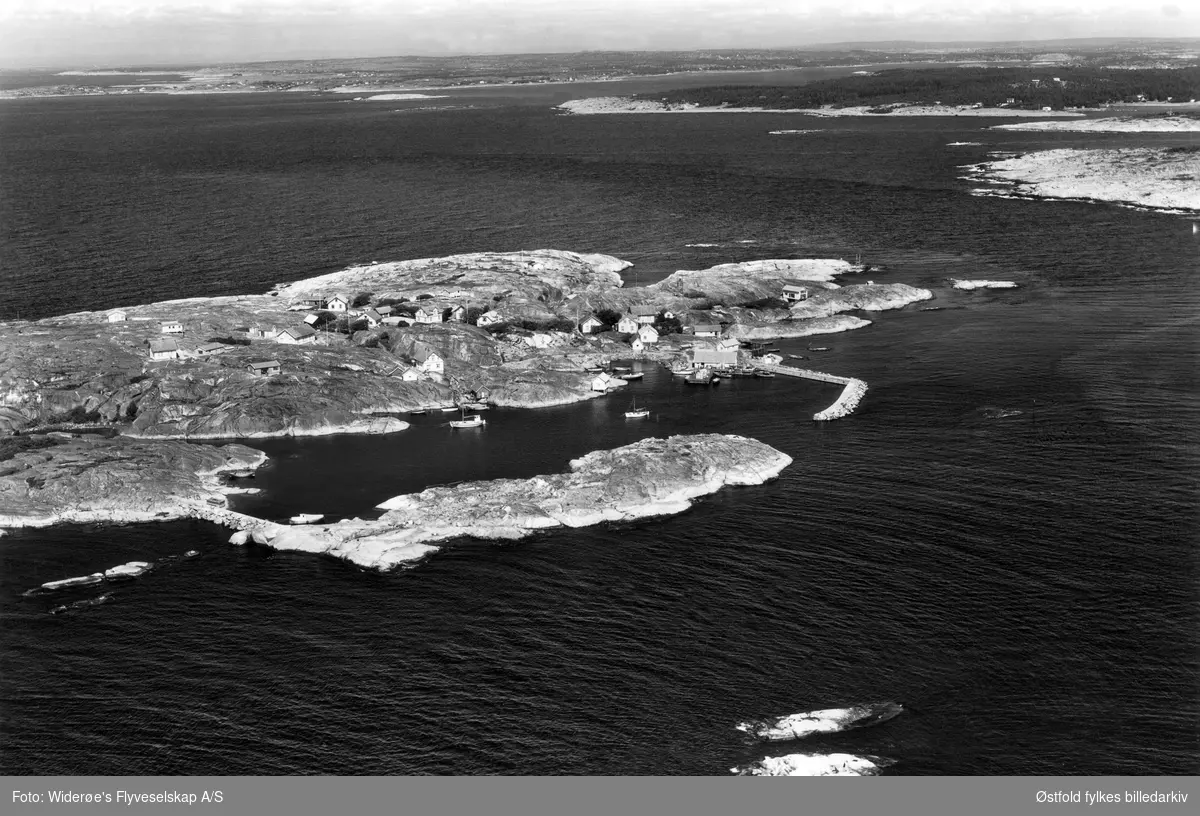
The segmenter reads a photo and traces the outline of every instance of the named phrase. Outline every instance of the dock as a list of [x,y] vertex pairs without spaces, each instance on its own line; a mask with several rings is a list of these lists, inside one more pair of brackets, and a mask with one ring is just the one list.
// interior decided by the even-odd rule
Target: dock
[[867,385],[864,381],[854,378],[841,377],[813,370],[766,363],[757,359],[751,360],[755,367],[775,374],[843,385],[843,389],[837,400],[827,408],[813,415],[813,421],[831,421],[848,415],[853,412],[867,391]]

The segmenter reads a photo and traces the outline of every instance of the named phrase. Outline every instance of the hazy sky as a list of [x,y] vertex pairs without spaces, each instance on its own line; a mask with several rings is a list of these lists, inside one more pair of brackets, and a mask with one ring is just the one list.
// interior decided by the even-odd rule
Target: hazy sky
[[1028,0],[1019,2],[988,0],[600,0],[221,0],[0,0],[0,66],[80,67],[297,58],[431,54],[776,47],[851,40],[918,39],[922,41],[1024,39],[1108,36],[1200,37],[1200,6],[1192,0]]

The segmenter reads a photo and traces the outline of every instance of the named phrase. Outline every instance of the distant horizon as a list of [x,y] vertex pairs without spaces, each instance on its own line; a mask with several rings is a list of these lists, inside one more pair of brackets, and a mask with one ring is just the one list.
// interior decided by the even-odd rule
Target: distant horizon
[[145,71],[149,69],[163,69],[163,73],[171,73],[168,69],[188,69],[210,67],[221,64],[236,65],[299,62],[328,62],[414,58],[421,59],[457,59],[475,57],[562,56],[609,53],[617,54],[716,53],[739,52],[798,52],[830,50],[861,50],[884,51],[905,46],[925,48],[1030,46],[1064,44],[1140,42],[1186,43],[1194,42],[1200,50],[1200,36],[1163,37],[1125,36],[1093,36],[1087,37],[1038,39],[928,40],[905,39],[868,41],[815,42],[786,46],[739,46],[681,49],[645,49],[594,48],[560,51],[510,51],[435,53],[392,53],[322,56],[297,56],[260,59],[228,59],[205,61],[195,60],[184,62],[148,61],[144,62],[68,63],[15,66],[0,65],[0,71],[9,72],[55,71]]
[[1186,40],[1200,37],[1200,8],[1177,2],[1149,4],[1125,0],[842,0],[835,7],[824,0],[549,0],[105,0],[0,0],[0,67],[23,69],[182,66],[306,60],[375,59],[387,56],[451,57],[602,52],[656,52],[817,50],[842,45],[909,42],[934,47],[1097,40]]

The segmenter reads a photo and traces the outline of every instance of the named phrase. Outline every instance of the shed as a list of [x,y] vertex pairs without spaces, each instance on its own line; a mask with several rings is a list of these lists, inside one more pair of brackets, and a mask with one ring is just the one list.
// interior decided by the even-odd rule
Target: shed
[[280,343],[285,344],[310,344],[315,342],[317,334],[315,330],[309,325],[303,325],[295,327],[289,327],[282,330],[276,335],[275,340]]
[[182,323],[177,321],[165,321],[160,324],[161,333],[166,334],[180,334],[184,332],[184,327]]
[[257,375],[266,376],[276,375],[281,373],[281,363],[277,360],[269,360],[271,361],[251,362],[246,366],[247,370]]
[[808,299],[809,295],[809,291],[807,287],[796,285],[785,285],[783,288],[783,296],[786,301],[791,302],[800,302]]
[[582,321],[579,325],[579,329],[581,333],[588,334],[594,333],[602,329],[605,324],[597,316],[593,315]]
[[604,392],[608,390],[612,383],[613,379],[607,372],[601,372],[594,377],[591,382],[591,390]]
[[127,312],[120,310],[115,310],[107,313],[107,321],[111,323],[120,322],[125,322],[127,319]]

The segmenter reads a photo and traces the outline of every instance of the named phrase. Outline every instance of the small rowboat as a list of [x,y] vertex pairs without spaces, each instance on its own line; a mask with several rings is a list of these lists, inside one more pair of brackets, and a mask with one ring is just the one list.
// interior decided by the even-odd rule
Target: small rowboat
[[439,411],[446,412],[451,412],[460,410],[459,406],[442,406]]
[[620,366],[612,366],[611,369],[614,372],[628,372],[632,371],[632,367]]
[[631,372],[617,375],[617,378],[627,381],[633,381],[642,379],[644,376],[644,372]]
[[408,413],[413,416],[424,415],[428,413],[428,409],[422,409],[418,410],[413,410]]
[[289,520],[291,524],[307,524],[321,520],[324,517],[323,514],[299,514],[292,517]]

